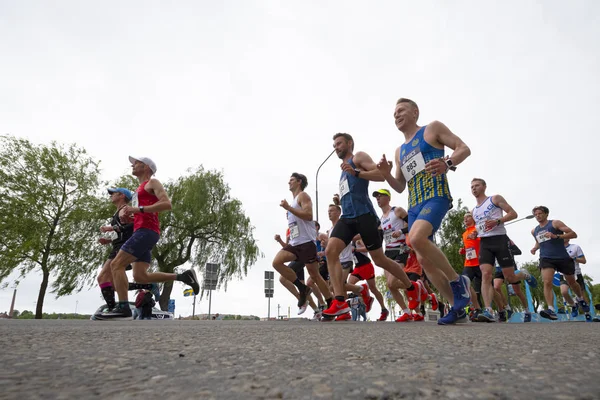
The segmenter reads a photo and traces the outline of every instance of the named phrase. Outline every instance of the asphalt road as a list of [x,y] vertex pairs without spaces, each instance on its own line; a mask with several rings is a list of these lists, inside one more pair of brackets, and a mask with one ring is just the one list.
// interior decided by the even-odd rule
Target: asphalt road
[[276,398],[295,399],[439,399],[600,399],[600,323],[467,324],[456,326],[441,326],[424,322],[407,324],[366,322],[354,322],[164,321],[132,321],[124,322],[0,320],[0,398],[5,399],[232,399]]

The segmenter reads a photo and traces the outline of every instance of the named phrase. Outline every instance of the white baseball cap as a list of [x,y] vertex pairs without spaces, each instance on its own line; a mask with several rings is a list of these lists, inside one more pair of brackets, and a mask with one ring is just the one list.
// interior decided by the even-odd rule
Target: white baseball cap
[[157,167],[155,163],[150,158],[146,157],[137,157],[129,156],[129,161],[134,165],[135,161],[139,161],[147,165],[151,170],[154,175],[157,171]]

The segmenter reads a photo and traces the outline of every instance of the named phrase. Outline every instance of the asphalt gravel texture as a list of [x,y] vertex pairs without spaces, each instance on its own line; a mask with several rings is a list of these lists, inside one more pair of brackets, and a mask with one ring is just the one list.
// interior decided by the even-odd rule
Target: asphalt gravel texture
[[135,321],[0,320],[0,399],[278,399],[600,399],[600,323],[571,322],[563,323],[501,324],[472,323],[453,326],[440,326],[430,322],[401,323],[387,322],[238,321]]

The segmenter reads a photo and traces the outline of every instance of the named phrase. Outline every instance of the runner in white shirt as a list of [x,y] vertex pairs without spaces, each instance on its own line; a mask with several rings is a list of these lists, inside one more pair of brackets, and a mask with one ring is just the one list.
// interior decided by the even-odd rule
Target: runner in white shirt
[[507,282],[513,284],[519,283],[524,280],[534,288],[537,284],[536,280],[525,270],[515,272],[515,263],[509,247],[509,241],[504,224],[517,218],[517,213],[501,195],[486,196],[486,182],[480,178],[474,178],[471,183],[471,191],[477,202],[477,206],[473,209],[472,213],[476,226],[476,231],[472,233],[473,238],[480,237],[479,263],[482,274],[482,294],[486,309],[478,317],[479,322],[496,322],[492,309],[492,302],[494,295],[493,279],[496,261],[502,269],[502,273]]
[[[586,290],[586,286],[581,269],[580,264],[586,264],[587,261],[583,252],[580,246],[576,244],[570,244],[570,239],[565,239],[564,241],[567,252],[574,261],[576,280],[582,290],[588,304],[590,303]],[[562,296],[565,302],[570,305],[572,310],[571,315],[574,318],[579,315],[579,306],[572,297],[569,292],[569,286],[563,275],[561,273],[560,287]]]

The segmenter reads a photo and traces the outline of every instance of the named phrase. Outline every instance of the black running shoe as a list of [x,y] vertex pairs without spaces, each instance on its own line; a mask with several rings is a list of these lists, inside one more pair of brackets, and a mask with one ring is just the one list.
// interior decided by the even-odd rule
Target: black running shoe
[[307,301],[308,289],[310,289],[306,286],[304,286],[299,288],[298,287],[299,292],[299,296],[297,305],[298,307],[299,308],[303,306],[304,306]]
[[123,305],[117,304],[112,310],[105,312],[95,316],[95,320],[133,320],[132,311],[130,307],[129,304]]
[[507,318],[506,311],[504,310],[498,312],[499,317],[499,321],[502,322],[506,322],[507,320]]
[[197,277],[195,271],[191,269],[180,274],[181,282],[182,282],[188,285],[192,288],[195,295],[197,295],[200,293],[200,289]]

